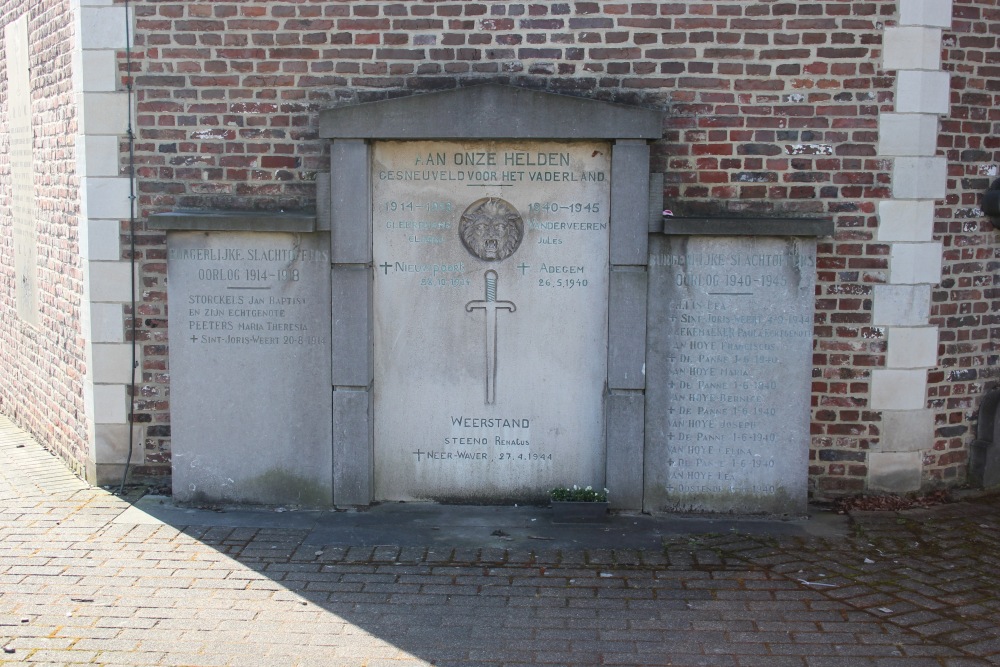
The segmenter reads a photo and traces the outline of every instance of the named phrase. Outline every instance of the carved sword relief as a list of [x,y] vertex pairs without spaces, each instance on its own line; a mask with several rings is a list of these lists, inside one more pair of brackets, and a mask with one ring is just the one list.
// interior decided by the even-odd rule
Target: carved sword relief
[[493,270],[486,270],[485,275],[485,299],[471,301],[466,304],[465,308],[467,312],[481,309],[485,311],[486,319],[485,343],[486,365],[486,405],[495,404],[495,389],[497,366],[497,314],[498,310],[516,311],[516,305],[510,301],[496,301],[497,291],[498,273]]

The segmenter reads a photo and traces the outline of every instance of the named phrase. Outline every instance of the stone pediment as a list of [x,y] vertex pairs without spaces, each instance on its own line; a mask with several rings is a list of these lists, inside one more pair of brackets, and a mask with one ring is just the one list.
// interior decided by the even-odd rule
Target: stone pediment
[[329,139],[384,139],[388,140],[459,139],[639,139],[656,140],[662,136],[662,113],[656,110],[627,106],[582,98],[496,84],[480,85],[326,110],[320,113],[320,136]]

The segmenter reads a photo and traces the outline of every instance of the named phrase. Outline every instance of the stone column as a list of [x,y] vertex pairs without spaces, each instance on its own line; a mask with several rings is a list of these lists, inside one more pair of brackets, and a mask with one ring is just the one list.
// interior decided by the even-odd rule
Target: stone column
[[338,139],[333,142],[331,152],[332,368],[333,398],[333,436],[334,504],[338,506],[367,505],[373,501],[373,421],[372,390],[373,380],[372,271],[370,164],[370,145],[362,139]]
[[606,482],[612,507],[619,509],[641,509],[643,498],[643,474],[645,402],[645,360],[646,334],[649,197],[649,146],[645,140],[619,140],[613,145],[611,193],[608,370],[608,384],[606,408],[607,441]]
[[[73,0],[77,35],[73,56],[74,85],[78,117],[77,166],[82,196],[79,226],[79,241],[84,277],[84,292],[81,308],[81,333],[86,339],[85,405],[87,410],[89,450],[86,478],[93,484],[115,484],[121,479],[128,451],[129,386],[132,376],[132,344],[125,339],[125,305],[131,302],[132,266],[121,250],[122,222],[131,216],[129,177],[122,171],[120,146],[128,130],[129,98],[121,83],[116,53],[126,47],[127,21],[132,20],[122,5],[111,6],[104,0]],[[141,439],[136,437],[131,461],[134,465],[143,462]]]
[[922,478],[922,451],[932,448],[934,440],[934,414],[927,406],[927,370],[937,365],[938,329],[929,324],[931,286],[941,281],[942,244],[933,240],[934,202],[946,196],[947,158],[937,155],[938,119],[949,111],[949,75],[941,70],[941,31],[951,25],[952,0],[901,0],[899,25],[885,29],[883,69],[897,71],[894,112],[880,114],[879,155],[893,159],[893,198],[880,203],[877,241],[890,244],[890,266],[887,282],[874,288],[873,325],[884,328],[887,339],[886,367],[872,371],[871,407],[882,412],[881,435],[878,448],[869,454],[868,489],[901,493],[920,489]]

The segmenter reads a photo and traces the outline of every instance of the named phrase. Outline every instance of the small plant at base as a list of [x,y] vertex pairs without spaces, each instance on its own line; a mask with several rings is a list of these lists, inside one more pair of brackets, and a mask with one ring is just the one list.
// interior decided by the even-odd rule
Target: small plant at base
[[550,498],[554,501],[579,502],[607,502],[608,489],[604,489],[603,492],[595,490],[590,486],[582,488],[575,485],[571,488],[561,487],[550,490]]

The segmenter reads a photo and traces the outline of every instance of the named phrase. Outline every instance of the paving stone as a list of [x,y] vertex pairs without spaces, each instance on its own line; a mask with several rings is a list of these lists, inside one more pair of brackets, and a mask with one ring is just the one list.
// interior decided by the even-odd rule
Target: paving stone
[[442,665],[691,665],[837,667],[969,667],[1000,663],[1000,595],[1000,495],[908,513],[871,513],[854,515],[855,534],[841,541],[739,534],[671,536],[662,550],[469,547],[314,546],[306,529],[129,525],[115,522],[128,503],[77,481],[64,488],[58,462],[47,454],[15,476],[9,451],[0,449],[0,506],[0,638],[12,642],[16,653],[0,655],[3,664],[206,665]]

